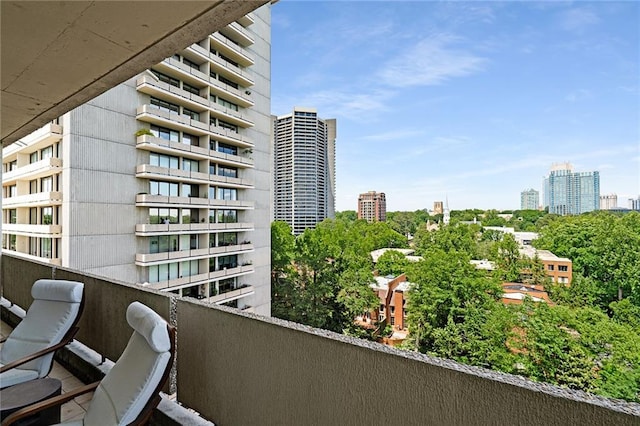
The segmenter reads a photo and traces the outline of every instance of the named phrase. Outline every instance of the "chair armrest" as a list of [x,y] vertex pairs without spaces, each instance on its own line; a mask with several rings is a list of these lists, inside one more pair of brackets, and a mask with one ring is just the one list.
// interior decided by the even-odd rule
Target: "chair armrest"
[[6,338],[0,339],[0,344],[5,342],[6,341],[8,337],[4,337]]
[[17,367],[47,354],[53,352],[62,347],[68,344],[73,338],[78,331],[78,327],[72,327],[67,333],[61,341],[57,344],[47,348],[41,350],[9,363],[0,368],[0,373],[4,373],[4,372]]
[[40,402],[21,409],[13,413],[2,422],[1,426],[7,426],[14,423],[19,420],[26,417],[31,416],[43,410],[66,403],[80,395],[90,392],[95,390],[100,383],[99,381],[74,389],[66,393]]

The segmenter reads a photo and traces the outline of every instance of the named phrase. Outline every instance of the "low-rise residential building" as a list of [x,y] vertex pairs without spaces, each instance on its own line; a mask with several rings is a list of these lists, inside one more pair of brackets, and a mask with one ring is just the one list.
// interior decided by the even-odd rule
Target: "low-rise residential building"
[[567,258],[562,258],[547,250],[538,250],[532,247],[522,247],[520,250],[521,255],[531,258],[538,257],[543,264],[546,274],[551,278],[554,283],[559,283],[569,285],[572,280],[572,261]]
[[411,284],[407,280],[404,273],[397,276],[375,277],[376,282],[370,285],[376,293],[380,301],[379,309],[370,314],[370,319],[373,323],[383,321],[392,327],[393,333],[391,336],[384,339],[384,343],[392,345],[396,345],[402,342],[406,337],[408,333],[406,322],[406,315],[405,308],[407,297],[406,297]]
[[501,299],[504,304],[522,304],[523,300],[528,296],[535,302],[542,302],[550,304],[553,304],[543,286],[539,285],[529,285],[521,283],[514,283],[508,282],[502,284],[503,293]]

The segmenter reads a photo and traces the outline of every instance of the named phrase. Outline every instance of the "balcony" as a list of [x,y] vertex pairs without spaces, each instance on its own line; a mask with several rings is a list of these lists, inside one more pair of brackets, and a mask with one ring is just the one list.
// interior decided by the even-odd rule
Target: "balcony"
[[41,192],[39,193],[29,194],[6,198],[2,198],[2,208],[34,207],[38,206],[61,205],[62,203],[62,192]]
[[249,34],[248,30],[237,23],[233,22],[218,31],[242,46],[246,47],[254,44],[254,40]]
[[62,229],[62,225],[43,225],[21,224],[8,224],[2,223],[2,233],[9,233],[17,235],[36,236],[41,236],[60,234]]
[[136,254],[136,265],[141,266],[149,266],[155,264],[166,263],[171,261],[190,260],[194,259],[207,258],[219,255],[235,254],[248,253],[254,251],[254,247],[251,243],[234,245],[195,249],[146,254]]
[[158,195],[142,194],[137,194],[136,199],[136,207],[156,207],[163,206],[193,208],[209,208],[213,207],[220,208],[227,207],[237,209],[253,209],[255,203],[252,201],[230,200],[212,199],[201,197],[174,197]]
[[[366,424],[499,425],[573,425],[592,424],[626,426],[637,425],[640,421],[640,405],[605,398],[527,380],[520,377],[469,366],[417,353],[407,352],[350,337],[187,298],[179,299],[173,295],[134,285],[119,283],[60,267],[56,267],[4,254],[1,258],[2,308],[3,319],[8,317],[9,301],[25,308],[31,303],[30,287],[37,278],[52,277],[84,282],[87,302],[77,338],[79,342],[111,360],[118,358],[132,333],[125,320],[125,309],[131,301],[138,300],[148,305],[178,326],[176,373],[169,386],[177,403],[194,410],[213,423],[232,425]],[[166,397],[155,414],[153,424],[160,424],[158,418],[169,417],[174,408]],[[384,403],[377,403],[370,398],[372,389],[384,389]],[[80,354],[74,343],[65,353]],[[180,424],[175,420],[167,424]]]
[[241,86],[245,87],[254,86],[254,81],[250,72],[237,66],[232,64],[215,54],[210,52],[198,45],[192,45],[187,50],[198,55],[201,59],[209,62],[211,70],[217,73],[221,73]]
[[62,159],[53,157],[45,159],[20,167],[13,171],[4,173],[2,177],[2,181],[4,185],[10,184],[20,180],[31,180],[48,176],[62,171]]
[[210,303],[219,304],[227,303],[238,299],[252,295],[255,293],[253,286],[247,285],[242,286],[225,292],[222,292],[218,295],[207,298],[206,301]]
[[213,33],[210,37],[211,44],[213,48],[243,66],[246,67],[254,65],[255,61],[243,48],[219,33]]
[[[50,122],[37,130],[21,139],[19,140],[22,142],[6,148],[5,156],[13,154],[19,151],[25,153],[30,153],[41,149],[61,140],[63,131],[62,126]],[[28,150],[21,151],[24,145],[28,145]]]
[[245,27],[247,27],[253,24],[254,24],[255,20],[254,19],[253,14],[247,14],[237,20],[238,23]]

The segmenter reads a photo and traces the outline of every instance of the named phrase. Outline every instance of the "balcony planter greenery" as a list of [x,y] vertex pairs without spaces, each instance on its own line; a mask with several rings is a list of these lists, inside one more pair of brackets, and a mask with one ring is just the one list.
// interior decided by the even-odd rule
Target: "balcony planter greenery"
[[145,135],[148,135],[153,136],[153,134],[149,129],[145,128],[142,128],[135,132],[135,136],[137,137]]

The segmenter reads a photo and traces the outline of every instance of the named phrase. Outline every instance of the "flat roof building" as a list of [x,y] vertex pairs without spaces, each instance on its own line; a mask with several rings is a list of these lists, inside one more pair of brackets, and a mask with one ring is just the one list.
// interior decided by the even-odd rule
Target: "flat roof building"
[[386,220],[386,198],[385,193],[378,193],[374,191],[369,191],[369,192],[360,194],[358,198],[358,211],[357,209],[358,219],[363,219],[369,222],[382,222]]

